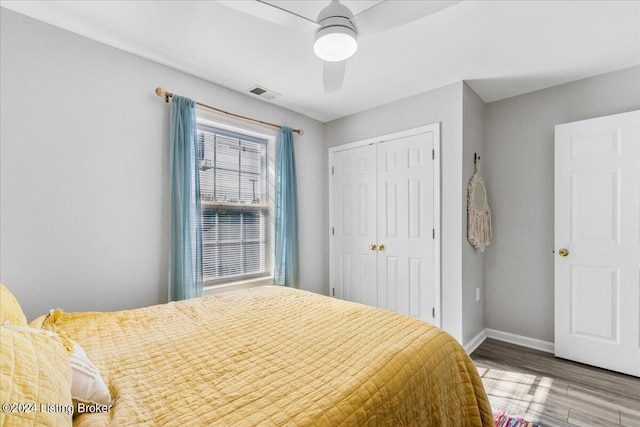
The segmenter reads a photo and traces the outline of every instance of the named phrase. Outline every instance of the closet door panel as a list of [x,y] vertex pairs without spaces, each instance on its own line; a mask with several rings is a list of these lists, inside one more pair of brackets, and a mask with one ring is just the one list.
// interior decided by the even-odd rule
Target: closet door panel
[[[433,319],[432,313],[433,303],[433,262],[434,252],[432,232],[434,222],[433,211],[433,161],[431,155],[433,144],[433,133],[426,133],[383,142],[377,145],[378,166],[377,170],[378,206],[378,245],[383,245],[384,249],[378,251],[378,299],[380,308],[388,309],[429,321]],[[390,274],[390,265],[394,266],[393,274]]]
[[334,216],[332,262],[333,266],[332,281],[337,297],[377,307],[376,252],[369,247],[376,242],[377,215],[376,210],[376,157],[375,146],[365,146],[334,153],[332,216]]

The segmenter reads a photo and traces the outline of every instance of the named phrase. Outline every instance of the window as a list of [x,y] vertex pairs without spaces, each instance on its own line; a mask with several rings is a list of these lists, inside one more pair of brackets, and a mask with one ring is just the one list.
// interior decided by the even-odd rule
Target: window
[[199,120],[197,129],[202,217],[203,282],[210,285],[218,283],[271,275],[271,264],[270,247],[271,223],[269,206],[268,157],[268,140],[207,125]]

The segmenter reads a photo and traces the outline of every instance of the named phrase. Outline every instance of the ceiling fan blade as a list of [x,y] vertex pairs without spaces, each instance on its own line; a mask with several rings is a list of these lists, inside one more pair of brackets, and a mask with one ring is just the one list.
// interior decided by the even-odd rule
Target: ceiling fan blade
[[316,30],[320,26],[315,22],[310,20],[302,16],[265,1],[249,1],[227,0],[217,0],[217,2],[231,8],[254,16],[267,21],[291,28],[310,33]]
[[346,65],[346,61],[336,61],[338,62],[323,61],[323,77],[324,87],[325,93],[329,93],[337,91],[341,89],[343,84],[345,72]]
[[355,16],[355,19],[359,35],[366,35],[379,32],[408,23],[432,14],[461,2],[458,0],[409,1],[397,0],[387,0],[363,11]]

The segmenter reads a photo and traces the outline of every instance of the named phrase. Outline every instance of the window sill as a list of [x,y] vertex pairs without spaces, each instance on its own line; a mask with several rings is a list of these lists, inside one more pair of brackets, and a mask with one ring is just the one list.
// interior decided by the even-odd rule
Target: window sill
[[202,295],[204,296],[209,295],[213,295],[236,290],[249,288],[253,287],[264,286],[273,284],[273,279],[272,275],[267,277],[262,277],[249,279],[219,284],[215,285],[205,286],[204,285]]

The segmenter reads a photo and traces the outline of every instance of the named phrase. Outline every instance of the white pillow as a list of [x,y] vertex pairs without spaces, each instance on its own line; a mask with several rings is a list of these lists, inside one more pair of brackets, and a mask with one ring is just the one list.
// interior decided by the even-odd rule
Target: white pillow
[[71,391],[73,400],[88,404],[94,403],[101,405],[109,405],[111,402],[111,397],[108,389],[101,376],[99,371],[90,360],[81,346],[73,341],[73,351],[70,356],[70,362],[72,370],[72,386]]
[[[74,345],[70,357],[70,365],[72,376],[72,383],[71,392],[74,403],[81,402],[87,404],[110,405],[111,401],[111,397],[108,389],[98,370],[88,357],[82,347],[74,341],[68,340]],[[58,336],[53,332],[24,326],[12,325],[4,325],[4,328],[49,336]]]

